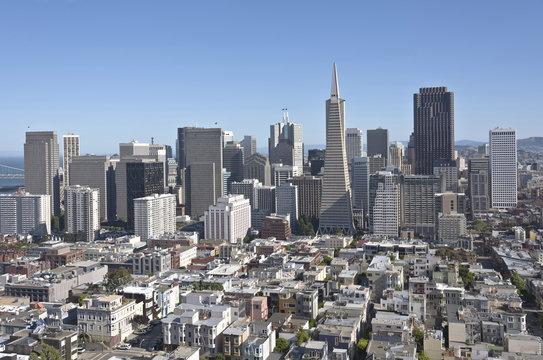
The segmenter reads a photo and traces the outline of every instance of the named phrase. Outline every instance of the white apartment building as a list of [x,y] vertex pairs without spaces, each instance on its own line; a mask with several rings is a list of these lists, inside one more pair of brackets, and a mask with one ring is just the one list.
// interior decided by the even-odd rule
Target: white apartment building
[[297,223],[298,217],[298,189],[297,185],[286,182],[276,188],[276,204],[275,208],[277,214],[282,215],[290,215],[290,227],[295,228]]
[[82,306],[77,308],[77,320],[80,331],[89,335],[92,341],[102,340],[113,346],[125,340],[133,332],[132,321],[135,311],[135,307],[136,301],[124,299],[123,295],[95,295],[84,299],[83,300]]
[[176,196],[173,194],[154,194],[150,196],[134,199],[134,222],[135,234],[141,237],[143,242],[153,237],[165,234],[173,234],[176,230]]
[[180,345],[185,344],[189,346],[200,346],[203,353],[209,352],[211,355],[220,353],[222,349],[221,339],[221,335],[226,328],[232,323],[232,308],[228,305],[215,305],[208,307],[204,307],[196,305],[191,305],[193,309],[182,312],[180,315],[174,314],[168,316],[162,320],[162,325],[164,344],[169,345]]
[[51,233],[51,204],[50,195],[33,195],[26,193],[20,194],[0,195],[0,233],[7,234],[30,234],[39,236]]
[[69,176],[69,170],[70,164],[73,158],[80,155],[80,135],[68,134],[70,135],[63,135],[63,160],[64,184],[65,186],[70,185]]
[[100,210],[99,189],[77,185],[65,187],[65,216],[66,232],[76,234],[79,232],[85,233],[87,241],[93,241],[100,228]]
[[399,187],[395,181],[395,176],[391,173],[381,172],[384,176],[384,182],[378,183],[375,198],[373,210],[373,224],[372,233],[375,235],[396,237],[398,235],[399,221]]
[[162,250],[158,251],[146,250],[147,251],[140,252],[133,254],[131,258],[133,270],[133,275],[142,275],[157,274],[171,269],[171,253],[167,250]]
[[491,207],[501,209],[515,208],[517,205],[517,150],[516,131],[513,129],[507,129],[497,128],[489,131],[489,142],[490,154],[489,161],[491,190],[490,188],[491,202]]
[[354,158],[363,156],[363,134],[361,130],[357,128],[347,128],[345,132],[345,144],[347,160],[349,162]]
[[231,243],[241,243],[246,235],[251,226],[251,208],[249,199],[245,199],[243,195],[232,195],[230,196],[224,196],[217,199],[217,204],[209,206],[209,210],[205,212],[205,239],[225,240]]

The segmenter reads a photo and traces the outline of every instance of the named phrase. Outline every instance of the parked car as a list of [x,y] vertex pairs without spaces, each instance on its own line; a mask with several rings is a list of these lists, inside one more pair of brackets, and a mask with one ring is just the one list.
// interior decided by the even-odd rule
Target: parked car
[[117,349],[122,350],[127,350],[131,349],[131,344],[127,343],[122,343],[118,345],[117,344]]
[[154,326],[157,325],[161,324],[161,320],[157,319],[153,319],[155,320],[151,320],[150,323],[150,324]]
[[144,329],[139,329],[135,331],[134,330],[134,334],[139,335],[143,335],[147,334],[147,332],[146,328],[142,328]]
[[132,345],[138,345],[140,341],[138,338],[133,338],[129,340],[128,343]]

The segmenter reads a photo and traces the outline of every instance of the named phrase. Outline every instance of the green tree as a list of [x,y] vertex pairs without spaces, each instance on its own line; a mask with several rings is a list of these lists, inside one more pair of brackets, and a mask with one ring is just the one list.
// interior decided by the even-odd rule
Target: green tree
[[415,339],[415,341],[417,345],[417,349],[423,349],[424,333],[419,329],[415,327],[413,329],[413,335]]
[[524,280],[520,277],[516,271],[513,271],[510,279],[511,283],[520,291],[524,290],[525,288],[525,284]]
[[89,296],[86,294],[84,294],[82,295],[78,298],[78,302],[79,306],[82,306],[83,304],[83,299],[84,299]]
[[300,329],[296,335],[297,340],[296,345],[298,345],[298,346],[305,342],[306,342],[309,340],[309,336],[307,332],[303,329]]
[[215,360],[225,360],[225,356],[222,354],[218,354],[215,356]]
[[474,229],[475,230],[479,232],[483,230],[485,226],[485,224],[481,219],[477,219],[473,221],[472,225]]
[[357,353],[358,353],[360,358],[362,358],[363,354],[365,354],[367,347],[369,342],[368,339],[362,338],[358,341],[357,346]]
[[125,267],[121,267],[118,269],[108,273],[105,278],[107,283],[105,284],[106,288],[109,292],[113,292],[117,288],[121,287],[130,282],[133,279]]
[[417,356],[418,360],[430,360],[430,358],[423,352],[425,351],[421,351]]
[[273,351],[279,353],[285,353],[288,351],[289,347],[289,343],[286,339],[282,338],[278,338],[276,341],[276,345]]
[[46,344],[42,344],[42,348],[39,353],[33,352],[30,355],[30,360],[63,360],[58,350],[51,346]]
[[309,327],[311,328],[315,327],[316,321],[314,318],[312,318],[309,323]]
[[461,276],[465,289],[468,290],[472,285],[474,280],[473,273],[471,273],[467,267],[461,266],[459,268],[459,275]]
[[52,229],[57,230],[55,231],[60,231],[60,220],[58,216],[52,215],[51,218],[51,225]]

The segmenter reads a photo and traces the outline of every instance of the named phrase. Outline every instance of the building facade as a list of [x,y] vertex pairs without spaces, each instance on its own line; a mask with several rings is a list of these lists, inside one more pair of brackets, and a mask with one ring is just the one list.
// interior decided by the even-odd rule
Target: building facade
[[65,224],[67,233],[76,234],[83,232],[87,241],[93,241],[100,228],[100,196],[99,189],[87,187],[77,185],[65,187]]
[[128,229],[134,229],[134,199],[150,196],[154,194],[163,194],[164,188],[163,163],[153,161],[151,162],[130,162],[126,164],[127,196],[127,215]]
[[171,194],[153,195],[141,198],[134,199],[134,225],[135,235],[140,236],[143,242],[153,237],[165,234],[173,234],[176,230],[176,196]]
[[515,208],[517,204],[517,150],[516,131],[513,129],[507,129],[497,128],[489,132],[490,155],[489,159],[490,173],[490,184],[491,208],[502,209]]
[[276,188],[276,210],[277,214],[282,215],[290,215],[290,224],[291,228],[295,228],[297,223],[298,217],[298,188],[297,186],[287,182],[286,182]]
[[212,205],[205,213],[205,217],[204,226],[206,239],[225,240],[231,243],[242,243],[243,240],[251,226],[251,207],[248,199],[246,199],[241,195],[233,195],[219,198],[216,205]]
[[381,155],[384,159],[386,167],[388,158],[389,142],[389,133],[388,129],[376,128],[378,129],[367,130],[367,154],[369,158],[376,155]]
[[357,128],[346,128],[345,141],[347,161],[351,162],[353,158],[363,156],[363,135],[361,130]]
[[51,204],[50,195],[33,195],[24,193],[22,194],[0,195],[0,233],[5,234],[29,234],[37,236],[45,235],[51,233]]
[[322,178],[313,176],[304,175],[304,176],[295,177],[286,181],[298,187],[298,212],[300,217],[305,216],[312,218],[318,218],[320,214],[320,206],[322,194]]

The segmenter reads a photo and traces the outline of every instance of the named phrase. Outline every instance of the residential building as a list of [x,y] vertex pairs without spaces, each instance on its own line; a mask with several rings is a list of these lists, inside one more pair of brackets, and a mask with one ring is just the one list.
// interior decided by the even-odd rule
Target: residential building
[[274,237],[279,240],[284,240],[291,236],[290,215],[282,215],[272,214],[274,215],[266,216],[262,221],[262,229],[261,236],[264,238]]
[[435,229],[436,217],[434,195],[442,192],[442,184],[439,176],[433,175],[405,175],[400,178],[401,191],[400,189],[401,199],[401,229],[413,231],[416,237],[420,237],[433,239],[436,234]]
[[144,251],[133,254],[130,258],[131,263],[134,275],[143,275],[158,274],[167,271],[171,269],[171,253],[167,250],[161,250],[157,251],[149,250]]
[[51,233],[51,204],[50,195],[34,195],[25,193],[20,194],[0,195],[0,233],[5,234],[29,234],[39,236]]
[[369,229],[372,234],[382,236],[390,236],[394,237],[398,236],[399,220],[400,213],[399,210],[399,198],[400,194],[398,180],[398,176],[388,171],[380,171],[370,176],[369,197]]
[[306,216],[310,218],[318,218],[320,213],[320,207],[322,192],[322,178],[319,177],[303,175],[303,176],[296,177],[286,180],[297,187],[298,197],[298,212],[300,217]]
[[457,160],[445,159],[434,161],[433,168],[433,174],[439,176],[443,176],[445,181],[445,191],[455,192],[454,193],[458,192],[458,171],[456,161]]
[[378,255],[373,257],[367,271],[368,283],[370,288],[371,300],[374,301],[378,301],[381,297],[384,290],[390,288],[403,290],[403,267],[394,265],[392,263],[388,256]]
[[231,243],[241,243],[246,235],[251,226],[251,207],[248,199],[246,199],[241,195],[234,195],[230,196],[224,196],[218,199],[216,205],[211,205],[205,213],[205,239],[225,240]]
[[134,223],[135,235],[140,236],[143,242],[151,238],[165,234],[173,234],[176,230],[176,196],[172,194],[154,194],[150,196],[134,199]]
[[515,208],[517,205],[517,150],[516,131],[513,129],[507,129],[497,128],[489,132],[490,158],[489,156],[490,178],[490,186],[491,208],[502,209]]
[[433,170],[434,161],[439,160],[455,160],[454,151],[454,93],[448,91],[447,87],[433,87],[429,88],[420,88],[419,93],[414,94],[414,131],[415,163],[414,173],[418,175],[429,175],[434,173]]
[[65,221],[66,231],[71,234],[76,234],[83,233],[86,241],[93,241],[100,229],[100,198],[99,189],[87,187],[83,187],[79,185],[65,187]]
[[89,337],[95,341],[100,340],[109,344],[109,346],[113,346],[125,340],[133,333],[132,322],[135,311],[135,300],[127,300],[121,295],[95,295],[82,299],[82,305],[77,310],[77,323],[81,332],[86,333]]
[[341,229],[344,233],[351,233],[353,230],[353,220],[349,178],[345,145],[345,101],[339,97],[339,90],[336,66],[334,62],[331,92],[331,96],[326,102],[326,147],[324,173],[322,187],[321,210],[319,226],[320,233],[329,233],[334,232],[337,228]]
[[450,213],[441,215],[438,220],[439,224],[438,233],[438,239],[441,243],[446,244],[456,244],[461,236],[465,236],[467,232],[466,218],[464,214],[459,214],[455,212]]
[[489,188],[489,161],[488,157],[483,157],[479,158],[473,158],[468,161],[468,193],[471,213],[474,214],[485,212],[487,212],[490,207]]

